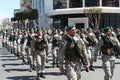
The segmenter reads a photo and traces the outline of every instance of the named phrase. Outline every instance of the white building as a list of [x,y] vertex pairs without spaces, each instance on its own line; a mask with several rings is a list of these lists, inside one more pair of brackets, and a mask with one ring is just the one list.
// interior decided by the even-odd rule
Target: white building
[[85,15],[83,11],[83,10],[87,8],[94,7],[101,8],[102,10],[102,16],[100,26],[105,27],[103,26],[108,26],[119,27],[120,25],[120,14],[119,16],[120,10],[120,0],[32,0],[32,8],[37,9],[38,9],[39,15],[39,25],[42,27],[63,27],[70,24],[76,24],[78,28],[79,27],[88,27],[89,25],[88,19]]

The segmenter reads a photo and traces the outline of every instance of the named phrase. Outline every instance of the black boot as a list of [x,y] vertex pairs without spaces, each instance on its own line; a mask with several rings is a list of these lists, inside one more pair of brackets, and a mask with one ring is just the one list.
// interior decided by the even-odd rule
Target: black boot
[[91,71],[95,71],[95,68],[94,70],[93,65],[92,65],[89,67]]
[[40,76],[42,78],[46,78],[41,71]]
[[52,66],[54,69],[55,62],[53,62]]
[[37,80],[40,80],[40,73],[37,73]]
[[35,70],[36,70],[36,68],[34,64],[32,69]]
[[56,63],[56,67],[59,67],[59,63]]
[[22,65],[26,64],[25,63],[25,60],[23,59]]

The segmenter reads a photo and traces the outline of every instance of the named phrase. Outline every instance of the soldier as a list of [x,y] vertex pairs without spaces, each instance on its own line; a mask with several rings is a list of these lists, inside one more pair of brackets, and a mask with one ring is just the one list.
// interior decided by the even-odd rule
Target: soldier
[[120,44],[117,38],[113,37],[112,34],[110,27],[106,27],[102,30],[104,30],[104,34],[100,39],[98,43],[97,43],[95,48],[97,48],[95,50],[94,61],[96,61],[96,58],[99,50],[101,50],[102,54],[102,63],[103,69],[105,73],[104,80],[111,80],[111,79],[113,76],[113,74],[115,66],[115,50],[116,46],[119,47],[120,45]]
[[17,40],[17,52],[18,58],[21,58],[21,44],[20,43],[22,38],[22,34],[21,31],[18,31]]
[[37,35],[35,36],[33,41],[34,45],[35,52],[36,56],[36,67],[37,75],[37,79],[40,80],[40,77],[45,78],[45,75],[44,77],[43,72],[46,60],[46,51],[45,51],[48,46],[48,44],[47,40],[45,36],[43,36],[42,31],[43,30],[38,29],[37,31]]
[[97,44],[97,39],[92,29],[90,28],[87,29],[88,33],[86,35],[86,40],[83,41],[85,41],[88,54],[88,57],[90,66],[90,70],[94,71],[93,64],[93,58],[95,49],[94,49],[96,42]]
[[33,69],[34,70],[33,56],[34,55],[33,42],[33,37],[35,36],[34,29],[32,27],[30,30],[30,34],[28,34],[28,35],[24,42],[22,51],[24,51],[26,49],[27,56],[29,65],[30,65],[30,71],[29,69],[30,73]]
[[15,56],[19,56],[17,54],[17,31],[14,31],[12,36],[13,42],[13,48],[12,51],[13,49],[13,53]]
[[86,56],[87,52],[86,51],[85,45],[82,39],[76,34],[76,30],[75,25],[71,25],[65,30],[67,30],[67,34],[64,36],[62,41],[60,45],[59,58],[60,67],[60,71],[63,73],[64,71],[63,62],[65,59],[65,63],[66,75],[68,80],[79,80],[81,77],[81,66],[82,64],[85,65],[87,72],[89,69],[89,68]]
[[118,27],[117,29],[117,37],[120,42],[120,29]]
[[22,37],[20,42],[21,46],[21,52],[22,62],[23,60],[22,64],[26,64],[27,62],[25,60],[26,52],[24,48],[23,50],[23,45],[25,41],[26,38],[27,40],[27,31],[24,30],[22,34]]
[[62,38],[58,33],[57,29],[53,31],[52,44],[52,52],[53,62],[53,66],[52,66],[53,68],[56,63],[57,67],[59,67],[58,62],[58,56],[59,44],[62,39]]

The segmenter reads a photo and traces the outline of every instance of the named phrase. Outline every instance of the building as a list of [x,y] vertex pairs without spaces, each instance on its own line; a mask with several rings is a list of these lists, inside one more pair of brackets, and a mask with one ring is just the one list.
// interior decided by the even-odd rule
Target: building
[[23,11],[27,9],[33,8],[32,7],[32,0],[20,0],[20,10]]
[[83,11],[83,10],[87,8],[94,7],[102,9],[101,19],[100,26],[101,27],[107,26],[120,27],[120,13],[119,15],[120,11],[120,0],[32,0],[33,3],[31,4],[33,5],[32,8],[38,9],[39,13],[39,25],[42,27],[51,27],[62,28],[67,25],[72,24],[74,24],[79,28],[83,27],[86,28],[90,25],[88,21],[88,17],[86,17]]

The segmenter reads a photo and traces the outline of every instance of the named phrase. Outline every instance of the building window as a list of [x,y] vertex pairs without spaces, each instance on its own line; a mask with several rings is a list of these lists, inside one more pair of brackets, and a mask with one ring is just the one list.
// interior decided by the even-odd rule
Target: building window
[[99,0],[85,0],[85,5],[86,7],[99,6]]
[[82,0],[69,0],[70,3],[69,4],[70,8],[73,8],[82,7]]
[[67,8],[67,0],[53,0],[53,7],[54,9],[58,9]]
[[53,27],[57,29],[57,28],[61,28],[61,22],[62,24],[61,19],[57,18],[54,19]]
[[103,3],[102,2],[103,6],[112,7],[119,7],[119,0],[104,0],[102,1]]

